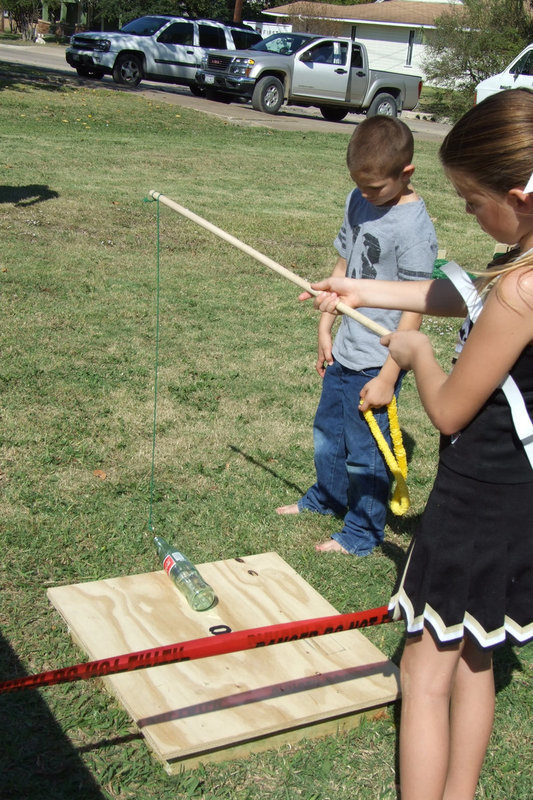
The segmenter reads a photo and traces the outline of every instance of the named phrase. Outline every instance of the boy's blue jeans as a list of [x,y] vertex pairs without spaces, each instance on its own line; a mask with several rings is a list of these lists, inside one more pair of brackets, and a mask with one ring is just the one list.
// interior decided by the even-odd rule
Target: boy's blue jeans
[[[332,536],[347,552],[363,556],[369,554],[384,538],[390,480],[385,462],[367,423],[359,410],[360,392],[365,384],[379,373],[379,368],[357,372],[344,367],[336,361],[327,367],[323,380],[322,392],[313,426],[315,466],[317,481],[298,502],[298,509],[345,517],[342,531]],[[387,408],[373,410],[374,415],[387,441],[391,445]],[[401,383],[401,377],[394,392],[398,395]]]

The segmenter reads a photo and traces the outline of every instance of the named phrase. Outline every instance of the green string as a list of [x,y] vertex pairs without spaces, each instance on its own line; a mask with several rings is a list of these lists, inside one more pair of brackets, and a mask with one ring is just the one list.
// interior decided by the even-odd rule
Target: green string
[[152,434],[152,452],[151,467],[150,490],[148,529],[154,531],[152,520],[153,515],[155,460],[157,416],[158,377],[160,326],[160,207],[159,198],[157,198],[156,227],[156,316],[155,345],[154,389],[153,433]]

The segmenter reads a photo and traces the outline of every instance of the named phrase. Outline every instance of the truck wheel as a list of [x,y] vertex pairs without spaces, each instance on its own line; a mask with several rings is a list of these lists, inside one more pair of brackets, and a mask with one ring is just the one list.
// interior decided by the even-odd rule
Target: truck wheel
[[80,77],[84,78],[88,78],[96,80],[102,79],[104,74],[101,70],[93,67],[86,67],[82,66],[76,68],[77,73]]
[[394,117],[397,117],[398,112],[396,99],[391,94],[381,93],[374,98],[367,111],[367,117],[379,115]]
[[283,103],[284,97],[284,86],[278,78],[271,76],[266,76],[259,80],[254,89],[252,99],[252,105],[255,110],[270,114],[276,114]]
[[320,106],[320,110],[321,114],[325,120],[333,122],[341,122],[346,116],[349,111],[342,108],[343,107],[326,106]]
[[144,76],[142,65],[140,58],[134,54],[125,53],[118,56],[113,67],[113,78],[116,83],[132,87],[138,86]]

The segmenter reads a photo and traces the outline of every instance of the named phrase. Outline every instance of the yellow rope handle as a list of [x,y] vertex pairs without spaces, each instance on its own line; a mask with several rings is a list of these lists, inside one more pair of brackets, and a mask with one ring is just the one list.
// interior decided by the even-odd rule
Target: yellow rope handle
[[394,456],[375,419],[373,412],[369,409],[362,413],[372,433],[389,469],[395,478],[396,485],[389,504],[392,512],[398,516],[405,514],[409,508],[410,504],[408,488],[406,483],[407,471],[407,459],[398,419],[396,399],[393,395],[392,401],[388,406],[388,411],[390,431],[394,452]]

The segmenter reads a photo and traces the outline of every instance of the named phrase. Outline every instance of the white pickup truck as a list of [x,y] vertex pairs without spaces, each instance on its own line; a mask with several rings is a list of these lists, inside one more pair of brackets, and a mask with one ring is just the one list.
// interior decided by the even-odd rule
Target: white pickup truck
[[480,102],[489,96],[505,89],[522,88],[533,89],[533,44],[530,44],[501,72],[482,81],[476,86],[476,103]]
[[423,83],[419,76],[376,70],[370,67],[366,48],[362,42],[345,38],[316,36],[311,33],[276,33],[246,50],[230,52],[212,50],[203,57],[201,69],[196,72],[197,85],[205,89],[207,98],[223,100],[250,100],[254,109],[275,115],[284,103],[300,106],[317,106],[324,118],[330,121],[340,121],[350,112],[365,113],[369,116],[380,115],[396,116],[403,109],[411,110],[417,105]]

